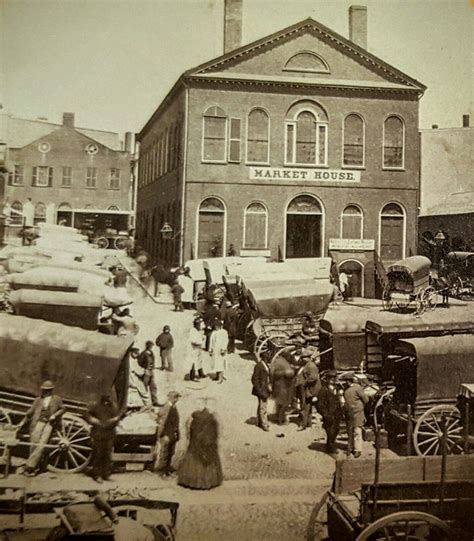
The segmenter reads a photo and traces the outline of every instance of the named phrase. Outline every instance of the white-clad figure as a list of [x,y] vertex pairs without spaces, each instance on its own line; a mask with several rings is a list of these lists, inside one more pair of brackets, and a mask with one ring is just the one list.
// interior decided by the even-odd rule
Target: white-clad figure
[[194,320],[193,325],[190,331],[189,339],[189,343],[187,355],[187,361],[189,372],[189,381],[198,381],[198,378],[203,378],[207,377],[204,371],[203,360],[205,342],[204,327],[204,322],[200,317]]
[[183,273],[178,276],[178,283],[184,290],[181,297],[184,308],[189,309],[194,306],[194,281],[190,275],[190,271],[189,267],[185,267]]
[[228,342],[228,332],[221,326],[223,325],[221,320],[217,319],[214,326],[215,330],[211,333],[210,340],[209,351],[212,361],[212,368],[216,375],[216,379],[220,384],[226,379],[224,375],[226,367],[226,361]]

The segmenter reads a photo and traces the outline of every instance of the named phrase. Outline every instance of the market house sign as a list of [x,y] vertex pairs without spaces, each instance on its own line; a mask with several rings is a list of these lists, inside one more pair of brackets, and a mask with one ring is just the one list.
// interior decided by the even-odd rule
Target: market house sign
[[348,170],[330,169],[320,170],[305,168],[280,168],[258,167],[249,167],[249,176],[250,180],[259,180],[263,179],[278,180],[309,181],[336,182],[343,182],[356,183],[360,182],[360,171],[354,170]]

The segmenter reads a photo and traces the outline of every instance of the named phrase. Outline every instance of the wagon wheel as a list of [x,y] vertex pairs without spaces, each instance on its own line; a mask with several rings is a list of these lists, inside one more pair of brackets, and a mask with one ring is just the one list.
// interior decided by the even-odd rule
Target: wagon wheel
[[[263,356],[269,352],[273,352],[275,348],[279,349],[284,347],[285,343],[289,337],[289,333],[285,331],[278,331],[271,334],[270,336],[266,335],[262,335],[257,339],[255,349],[255,355],[259,361]],[[264,337],[262,340],[262,336]]]
[[435,516],[427,513],[414,511],[400,511],[380,518],[371,524],[360,533],[355,541],[390,541],[394,540],[407,541],[448,541],[449,537],[449,527],[445,522]]
[[384,288],[382,296],[382,303],[383,309],[388,311],[392,309],[394,303],[393,302],[391,295],[390,285],[386,285]]
[[313,509],[307,526],[305,538],[306,541],[321,541],[328,539],[327,518],[327,507],[329,496],[329,491],[326,491]]
[[119,250],[122,250],[126,248],[127,241],[126,237],[117,237],[114,241],[114,247]]
[[424,294],[423,299],[428,310],[433,311],[437,308],[438,300],[438,293],[434,288],[430,286],[425,290]]
[[385,416],[387,409],[392,401],[395,388],[391,388],[383,392],[378,399],[375,404],[373,414],[373,420],[375,431],[377,432],[379,428],[384,428],[384,424]]
[[109,242],[107,238],[103,237],[99,237],[96,241],[97,246],[100,248],[104,249],[108,248],[109,244]]
[[56,472],[76,473],[82,471],[88,464],[90,460],[91,450],[90,426],[78,415],[68,414],[63,417],[61,426],[55,429],[49,443],[57,446],[49,453],[48,464],[48,470]]
[[9,414],[4,408],[0,407],[0,427],[4,426],[5,427],[11,428],[13,425],[11,418]]
[[415,315],[417,316],[421,316],[425,311],[427,307],[427,304],[424,297],[425,290],[421,290],[417,295],[416,297],[415,304],[416,306],[415,311]]
[[445,405],[439,405],[433,407],[428,410],[417,420],[413,434],[413,440],[415,449],[418,455],[423,456],[441,454],[442,428],[442,418],[445,418],[447,430],[447,454],[457,454],[461,453],[463,449],[462,442],[462,433],[463,429],[460,418],[460,412],[455,406]]

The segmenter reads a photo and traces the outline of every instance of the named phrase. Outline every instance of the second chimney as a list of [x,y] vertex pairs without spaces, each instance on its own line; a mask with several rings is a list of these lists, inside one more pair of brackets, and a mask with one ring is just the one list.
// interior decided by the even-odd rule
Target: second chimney
[[242,45],[242,0],[225,0],[224,25],[224,54],[238,48]]
[[68,112],[64,112],[63,115],[63,126],[67,127],[74,128],[75,118],[75,117],[74,113]]
[[367,7],[354,5],[349,7],[349,39],[357,45],[364,49],[367,49]]

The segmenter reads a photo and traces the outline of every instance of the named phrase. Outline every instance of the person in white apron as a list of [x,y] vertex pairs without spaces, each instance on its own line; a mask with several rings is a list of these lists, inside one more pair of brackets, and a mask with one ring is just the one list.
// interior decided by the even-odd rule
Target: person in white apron
[[228,344],[228,333],[223,327],[222,320],[218,319],[215,322],[215,328],[210,337],[209,354],[210,352],[214,373],[215,371],[216,376],[217,383],[223,383],[225,378],[224,373],[226,369],[226,360]]

